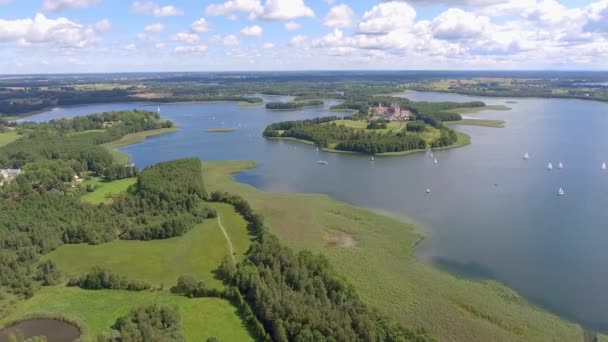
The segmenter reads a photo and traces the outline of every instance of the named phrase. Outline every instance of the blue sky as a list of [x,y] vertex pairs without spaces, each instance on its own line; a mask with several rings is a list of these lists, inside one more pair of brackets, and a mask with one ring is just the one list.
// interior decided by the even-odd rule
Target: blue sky
[[0,73],[164,71],[265,70],[349,69],[603,69],[608,66],[608,0],[570,0],[413,0],[409,1],[335,0],[264,0],[196,1],[174,0],[143,1],[95,0],[0,0]]

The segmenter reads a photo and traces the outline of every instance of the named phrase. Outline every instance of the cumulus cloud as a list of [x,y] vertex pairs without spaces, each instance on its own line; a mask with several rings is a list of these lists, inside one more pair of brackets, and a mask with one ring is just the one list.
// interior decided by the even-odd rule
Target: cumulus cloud
[[303,0],[266,0],[263,12],[260,16],[262,19],[269,20],[287,20],[302,17],[314,17],[315,15],[313,10],[305,4]]
[[22,19],[10,20],[0,19],[0,41],[15,41],[21,46],[28,46],[44,44],[52,44],[55,46],[75,48],[82,48],[92,45],[98,41],[94,27],[87,27],[63,17],[52,19],[47,18],[44,14],[39,13],[32,19],[28,18]]
[[348,27],[352,26],[354,19],[355,15],[353,11],[349,6],[344,4],[340,4],[331,8],[327,15],[324,17],[323,24],[326,26],[339,28]]
[[289,31],[297,30],[302,27],[301,26],[299,23],[293,21],[289,21],[284,24],[284,28]]
[[201,18],[197,20],[191,25],[191,30],[194,32],[201,33],[209,31],[210,29],[208,21],[204,18]]
[[101,20],[94,25],[94,29],[98,32],[106,32],[110,30],[111,28],[111,23],[109,19],[106,18]]
[[151,1],[145,2],[136,1],[132,4],[131,9],[133,12],[148,15],[152,15],[156,17],[177,16],[185,14],[182,10],[172,5],[161,6],[156,3]]
[[483,16],[479,16],[473,13],[467,12],[457,8],[450,8],[433,19],[430,26],[435,38],[448,40],[471,39],[479,36],[486,32],[489,32],[491,25],[490,18]]
[[407,29],[413,26],[416,18],[416,11],[408,4],[404,2],[388,2],[376,5],[370,10],[365,12],[361,21],[358,26],[358,30],[363,33],[385,33],[399,29]]
[[161,23],[157,23],[149,25],[148,25],[144,27],[144,31],[149,32],[160,32],[164,31],[165,27],[166,26]]
[[265,43],[263,46],[263,48],[267,49],[271,49],[275,47],[275,44],[273,43]]
[[133,51],[137,49],[137,46],[135,44],[131,43],[131,44],[126,45],[124,48],[129,51]]
[[240,32],[241,34],[247,36],[260,36],[263,34],[263,30],[260,26],[256,25],[252,25],[254,26],[250,26],[243,28]]
[[234,46],[239,44],[240,42],[237,36],[233,35],[228,35],[224,37],[222,41],[223,45],[228,46]]
[[300,48],[307,48],[308,46],[308,40],[307,36],[303,35],[296,35],[291,39],[289,44],[292,46]]
[[200,41],[200,36],[197,34],[189,32],[179,32],[172,37],[172,40],[186,43],[192,45],[198,44]]
[[70,8],[82,8],[87,7],[98,4],[102,0],[45,0],[43,3],[43,11],[48,12],[55,12]]
[[207,51],[207,47],[204,45],[196,45],[192,46],[181,46],[175,47],[174,52],[178,54],[199,54],[204,53]]
[[250,13],[254,13],[258,14],[263,12],[263,7],[259,0],[231,0],[223,3],[217,4],[211,4],[207,6],[205,11],[206,15],[211,16],[229,16],[237,12]]
[[154,45],[156,49],[163,49],[166,45],[166,44],[162,42],[159,42]]

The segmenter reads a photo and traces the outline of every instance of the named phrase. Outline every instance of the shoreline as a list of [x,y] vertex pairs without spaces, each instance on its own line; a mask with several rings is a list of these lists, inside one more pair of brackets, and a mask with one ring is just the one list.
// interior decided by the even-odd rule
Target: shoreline
[[297,111],[303,109],[311,108],[324,107],[325,105],[326,104],[322,104],[318,105],[314,105],[299,107],[295,108],[277,109],[273,109],[263,108],[266,110],[272,112],[278,112]]
[[[460,132],[456,132],[458,139],[455,143],[444,147],[430,148],[434,151],[445,150],[462,147],[471,144],[471,138],[468,134]],[[413,150],[410,150],[398,152],[389,152],[373,154],[375,156],[403,156],[416,153],[426,152],[429,149],[417,149]],[[282,140],[289,141],[294,141],[315,146],[314,142],[309,141],[295,138],[291,137],[264,137],[265,139],[278,141]],[[358,155],[366,156],[371,154],[361,152],[349,151],[345,151],[328,148],[321,148],[320,150],[325,152],[345,154]]]
[[143,142],[149,137],[161,135],[170,133],[178,131],[178,126],[174,125],[176,126],[169,128],[163,128],[154,130],[144,131],[136,133],[131,133],[124,136],[120,139],[110,142],[99,145],[109,150],[113,157],[116,162],[120,164],[128,164],[131,160],[131,155],[123,152],[119,151],[120,148],[131,145]]

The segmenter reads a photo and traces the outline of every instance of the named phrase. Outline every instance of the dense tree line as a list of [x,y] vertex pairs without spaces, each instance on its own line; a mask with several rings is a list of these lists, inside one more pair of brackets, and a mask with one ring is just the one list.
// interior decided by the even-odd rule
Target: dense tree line
[[[225,281],[237,287],[238,291],[229,291],[223,295],[237,304],[246,301],[250,318],[245,313],[245,318],[262,337],[261,331],[265,331],[267,337],[274,341],[431,341],[425,332],[408,329],[367,308],[358,297],[353,287],[337,275],[323,256],[304,251],[296,253],[281,245],[278,239],[264,229],[262,218],[253,211],[248,203],[241,197],[219,192],[213,192],[210,199],[233,204],[236,210],[242,214],[250,224],[258,226],[255,232],[256,238],[247,253],[244,261],[237,265],[227,258],[222,264],[221,271]],[[182,279],[180,287],[182,293],[196,293],[198,285],[194,279]]]
[[184,339],[180,313],[176,307],[159,304],[151,304],[138,307],[132,310],[126,315],[117,319],[110,332],[98,336],[97,342],[139,342],[160,341],[183,342]]
[[424,132],[426,129],[426,123],[425,125],[424,121],[413,121],[407,123],[406,128],[407,131],[416,132]]
[[97,266],[92,268],[90,272],[84,275],[70,279],[67,286],[77,286],[84,289],[96,290],[105,289],[139,291],[150,289],[151,285],[142,281],[129,279],[123,276],[114,273],[106,269]]
[[307,100],[309,101],[287,102],[270,102],[266,103],[265,108],[271,110],[287,110],[298,109],[308,107],[319,106],[323,106],[324,102],[320,100]]

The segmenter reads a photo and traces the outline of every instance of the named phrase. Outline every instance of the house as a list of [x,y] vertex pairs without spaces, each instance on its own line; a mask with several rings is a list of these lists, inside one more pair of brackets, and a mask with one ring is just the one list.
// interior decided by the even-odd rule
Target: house
[[22,173],[21,169],[0,169],[0,185],[3,185],[5,181],[10,182]]
[[410,119],[411,113],[408,109],[401,109],[398,103],[394,102],[388,107],[384,107],[381,102],[376,109],[376,114],[371,118],[383,118],[389,121],[406,121]]

